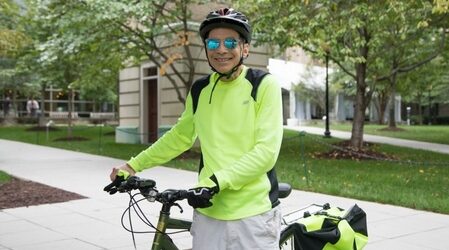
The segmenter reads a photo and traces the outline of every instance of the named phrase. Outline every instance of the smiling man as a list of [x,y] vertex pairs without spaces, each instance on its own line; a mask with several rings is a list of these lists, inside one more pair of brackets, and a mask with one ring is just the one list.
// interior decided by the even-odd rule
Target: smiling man
[[200,26],[200,35],[203,40],[208,61],[213,73],[196,81],[192,86],[187,98],[184,112],[174,127],[150,147],[131,159],[126,164],[113,169],[111,177],[132,175],[147,168],[165,163],[190,148],[198,138],[202,153],[199,169],[197,185],[189,190],[188,202],[195,209],[191,231],[194,250],[210,249],[279,249],[279,242],[281,216],[278,204],[278,183],[274,168],[280,149],[283,131],[281,90],[274,77],[263,71],[246,67],[243,62],[249,55],[251,36],[251,27],[245,15],[230,8],[225,8],[209,13]]

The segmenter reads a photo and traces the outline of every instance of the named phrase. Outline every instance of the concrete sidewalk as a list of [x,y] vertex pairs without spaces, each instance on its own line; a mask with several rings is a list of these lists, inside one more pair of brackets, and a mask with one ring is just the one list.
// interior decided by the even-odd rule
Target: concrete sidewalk
[[[89,198],[67,202],[0,210],[0,250],[7,249],[21,250],[76,249],[134,249],[130,234],[121,227],[120,218],[128,203],[127,195],[123,194],[111,196],[102,191],[103,186],[108,184],[108,175],[112,167],[121,164],[122,160],[5,140],[0,140],[0,169],[19,177],[38,182],[83,195]],[[437,250],[449,249],[449,216],[405,208],[301,191],[295,191],[282,202],[282,208],[285,213],[313,203],[321,204],[327,202],[334,206],[348,208],[356,202],[368,214],[369,243],[365,249],[370,250],[378,249]],[[189,188],[195,183],[196,173],[162,167],[157,167],[141,173],[141,176],[157,180],[160,191],[169,188]],[[150,218],[154,223],[159,211],[160,205],[144,202],[142,208],[149,213]],[[136,235],[137,249],[149,249],[152,235]],[[190,248],[190,237],[188,232],[173,236],[182,248]],[[190,218],[193,210],[183,201],[181,204],[185,211],[182,215],[174,207],[173,216]],[[135,216],[135,229],[142,229]]]
[[[363,139],[367,142],[379,143],[411,148],[423,150],[427,150],[436,152],[440,153],[449,154],[449,145],[443,144],[432,143],[416,141],[395,138],[364,134]],[[305,131],[306,133],[322,135],[324,136],[325,129],[316,127],[298,126],[284,126],[284,128],[297,131]],[[334,130],[330,130],[332,137],[343,139],[351,139],[351,133],[347,132]]]

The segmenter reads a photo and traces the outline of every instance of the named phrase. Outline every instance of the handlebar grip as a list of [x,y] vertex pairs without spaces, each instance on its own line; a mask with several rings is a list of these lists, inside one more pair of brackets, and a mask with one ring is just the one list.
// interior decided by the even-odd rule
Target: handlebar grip
[[119,191],[118,189],[124,181],[124,178],[121,176],[117,176],[114,181],[113,181],[108,185],[103,188],[103,190],[107,192],[112,195],[113,194],[114,194],[118,191]]
[[189,198],[188,197],[188,190],[179,190],[179,198],[180,200],[185,199]]
[[156,182],[154,180],[148,179],[144,179],[137,176],[131,176],[125,181],[121,182],[117,189],[121,192],[125,192],[138,189],[142,191],[143,190],[145,190],[153,188],[156,186]]

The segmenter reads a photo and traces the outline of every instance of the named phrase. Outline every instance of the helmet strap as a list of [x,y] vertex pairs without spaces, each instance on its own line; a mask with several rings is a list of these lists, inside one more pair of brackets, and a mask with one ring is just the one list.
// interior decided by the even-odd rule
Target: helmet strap
[[206,57],[209,65],[211,67],[212,71],[216,72],[220,77],[219,78],[225,77],[226,79],[230,79],[232,76],[238,69],[243,63],[244,58],[243,55],[243,50],[241,51],[239,63],[235,66],[229,71],[225,73],[222,73],[216,70],[212,65],[209,60],[207,49],[205,48]]
[[207,54],[207,48],[206,51],[206,57],[208,61],[209,65],[213,71],[217,73],[219,75],[214,84],[211,91],[209,99],[209,104],[211,104],[212,100],[213,93],[217,84],[220,79],[224,77],[228,79],[234,74],[243,63],[244,58],[243,55],[243,51],[241,54],[240,59],[238,64],[232,68],[229,72],[225,73],[218,72],[211,64],[209,60],[209,58]]

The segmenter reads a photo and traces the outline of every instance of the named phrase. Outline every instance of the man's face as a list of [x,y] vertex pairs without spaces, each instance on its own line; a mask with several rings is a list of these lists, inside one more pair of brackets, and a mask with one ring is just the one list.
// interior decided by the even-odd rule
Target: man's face
[[[249,52],[249,45],[245,43],[240,38],[239,33],[231,29],[225,28],[216,28],[211,30],[209,34],[208,39],[219,39],[220,43],[217,49],[207,49],[207,53],[208,59],[210,63],[214,69],[221,73],[226,73],[232,70],[239,62],[241,57],[246,58]],[[228,38],[232,38],[239,42],[238,43],[237,46],[233,49],[226,48],[224,44],[225,39],[230,39]]]

